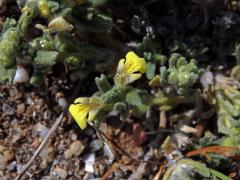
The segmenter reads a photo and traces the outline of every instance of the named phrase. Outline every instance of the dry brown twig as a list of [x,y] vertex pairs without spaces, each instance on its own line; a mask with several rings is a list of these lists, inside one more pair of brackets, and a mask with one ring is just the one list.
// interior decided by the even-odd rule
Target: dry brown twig
[[60,115],[55,122],[45,138],[44,139],[39,146],[32,157],[31,158],[23,168],[22,170],[15,179],[16,180],[20,180],[25,173],[26,173],[28,169],[34,161],[48,141],[62,121],[63,117],[64,117],[64,113],[61,113]]

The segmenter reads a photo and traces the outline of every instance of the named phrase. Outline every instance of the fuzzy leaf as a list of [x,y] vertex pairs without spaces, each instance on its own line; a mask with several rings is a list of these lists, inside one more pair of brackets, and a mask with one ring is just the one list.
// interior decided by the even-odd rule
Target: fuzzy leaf
[[239,64],[240,66],[240,45],[237,45],[235,51],[236,58],[238,66]]
[[38,52],[37,50],[37,55],[34,60],[37,66],[42,67],[51,66],[55,64],[58,56],[60,54],[56,51],[49,51],[39,50]]
[[128,93],[127,92],[126,98],[126,102],[127,102],[132,105],[141,105],[142,103],[142,101],[139,95],[136,91],[132,91]]
[[15,74],[15,71],[17,70],[10,68],[12,69],[5,69],[4,67],[0,66],[0,83],[6,82],[10,82],[11,83]]
[[155,74],[156,64],[154,62],[150,62],[148,63],[147,64],[147,70],[146,75],[148,79],[152,79]]

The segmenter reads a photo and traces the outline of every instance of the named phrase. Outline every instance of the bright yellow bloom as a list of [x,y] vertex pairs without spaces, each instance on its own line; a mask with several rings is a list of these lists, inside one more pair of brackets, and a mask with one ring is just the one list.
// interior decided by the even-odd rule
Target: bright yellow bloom
[[[114,79],[117,86],[124,86],[138,79],[142,76],[142,74],[146,72],[147,68],[146,62],[145,62],[144,58],[141,58],[137,56],[134,52],[130,51],[131,52],[128,52],[126,56],[126,61],[125,59],[121,59],[119,62],[116,75],[115,75]],[[139,72],[141,73],[136,73]]]
[[85,129],[87,126],[87,121],[93,121],[97,113],[98,112],[102,105],[100,99],[93,97],[90,98],[82,97],[81,98],[77,98],[74,102],[74,104],[70,105],[69,110],[69,111],[75,120],[77,122],[81,129]]

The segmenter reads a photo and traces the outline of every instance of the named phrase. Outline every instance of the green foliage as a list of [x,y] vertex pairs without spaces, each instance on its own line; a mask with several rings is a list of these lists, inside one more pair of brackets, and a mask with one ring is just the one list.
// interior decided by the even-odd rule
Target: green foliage
[[128,114],[128,108],[126,103],[122,102],[118,102],[114,104],[113,110],[117,112],[119,112],[120,116],[121,117],[126,118]]
[[96,77],[95,80],[95,82],[97,86],[101,93],[107,92],[107,91],[111,89],[111,86],[106,77],[103,73],[100,77]]
[[37,55],[34,60],[34,61],[37,67],[41,68],[45,68],[51,66],[55,64],[58,56],[59,54],[58,52],[54,51],[49,51],[39,50],[37,51]]
[[18,50],[20,46],[21,40],[25,34],[32,20],[35,16],[34,9],[34,4],[37,4],[33,2],[32,2],[30,7],[27,2],[26,5],[17,23],[14,19],[7,19],[4,24],[1,35],[0,48],[0,65],[2,69],[2,71],[7,73],[1,74],[4,76],[0,78],[0,83],[6,81],[7,79],[10,83],[12,79],[14,74],[13,72],[15,68],[16,59],[17,51]]
[[78,28],[82,30],[91,32],[96,33],[101,33],[110,32],[113,26],[113,23],[111,17],[108,16],[102,13],[101,14],[100,7],[103,6],[107,1],[105,0],[97,1],[91,0],[93,1],[86,1],[86,3],[83,3],[83,6],[77,7],[75,8],[73,12],[73,16],[70,18],[76,23],[76,27],[78,30]]
[[162,65],[166,62],[167,58],[163,55],[161,54],[161,50],[159,45],[155,43],[148,37],[144,37],[142,43],[138,46],[137,50],[138,50],[140,54],[142,54],[144,58],[147,62],[147,66],[148,66],[146,75],[148,79],[152,79],[156,72],[156,68],[158,64]]
[[215,139],[214,143],[217,144],[224,146],[234,146],[239,147],[240,139],[240,119],[239,121],[240,113],[240,92],[236,86],[234,86],[234,80],[231,78],[222,75],[218,75],[216,79],[217,81],[213,92],[208,92],[208,94],[207,98],[215,105],[217,113],[218,121],[217,119],[218,132],[226,135],[221,138],[216,140]]
[[[79,78],[87,78],[90,72],[99,73],[108,72],[108,76],[102,75],[94,80],[99,91],[92,96],[99,98],[99,111],[96,116],[96,123],[100,123],[109,112],[113,110],[118,112],[122,120],[131,115],[144,119],[143,125],[149,130],[156,131],[155,119],[159,118],[156,113],[155,105],[162,111],[170,110],[182,104],[190,104],[192,105],[177,109],[177,112],[189,108],[195,108],[189,117],[181,111],[182,119],[177,125],[173,120],[166,125],[179,129],[178,125],[185,125],[183,121],[188,120],[186,126],[194,125],[191,120],[198,108],[200,117],[194,123],[201,119],[205,109],[197,106],[196,97],[200,95],[200,91],[194,88],[202,71],[194,58],[203,55],[208,51],[207,40],[197,38],[192,45],[175,39],[182,39],[176,37],[168,39],[167,42],[161,41],[161,44],[170,43],[173,47],[164,47],[164,51],[168,53],[169,58],[162,54],[163,49],[161,45],[149,37],[144,37],[141,43],[136,46],[138,54],[146,60],[147,66],[146,76],[154,88],[150,90],[143,83],[142,89],[126,85],[119,87],[110,83],[107,78],[111,76],[112,70],[115,66],[116,48],[120,55],[125,49],[129,36],[123,37],[125,43],[120,43],[113,38],[121,36],[124,30],[122,23],[123,18],[117,19],[114,12],[106,11],[114,15],[115,23],[107,14],[102,11],[109,0],[87,0],[80,2],[73,0],[18,0],[19,7],[21,7],[21,14],[17,21],[12,18],[5,19],[0,38],[0,83],[7,81],[11,82],[15,73],[17,57],[31,57],[32,61],[23,64],[33,69],[30,84],[39,85],[42,81],[46,72],[56,63],[62,63],[70,73],[75,72],[79,74]],[[201,139],[200,145],[218,144],[224,146],[240,146],[240,97],[239,84],[233,82],[240,79],[240,44],[235,47],[235,54],[238,65],[232,69],[231,78],[220,80],[216,78],[216,83],[211,93],[212,97],[208,99],[215,107],[217,118],[218,133],[224,134],[223,138],[218,139],[212,134]],[[205,164],[188,159],[182,159],[170,167],[166,172],[163,179],[221,179],[225,180],[229,178],[215,170],[208,168]],[[210,165],[216,167],[228,162],[227,158],[214,154],[210,154],[211,160]],[[131,73],[124,76],[127,78],[140,77],[143,73],[128,67]],[[59,17],[62,21],[56,21],[58,27],[71,26],[67,30],[55,28],[51,28],[51,23]],[[36,33],[32,33],[26,38],[30,25],[37,27]],[[148,17],[144,17],[140,25],[147,26]],[[40,18],[36,21],[44,24],[33,24],[32,21],[35,17]],[[217,43],[219,47],[224,46],[225,41]],[[170,119],[175,110],[166,115]],[[110,34],[114,25],[114,35]],[[221,52],[213,54],[221,57]],[[161,33],[161,28],[155,29]],[[169,25],[175,24],[169,21]],[[166,24],[161,21],[160,25]]]
[[170,49],[171,53],[179,53],[190,58],[196,58],[200,56],[205,54],[205,53],[209,51],[209,48],[205,45],[208,45],[208,40],[204,39],[199,39],[199,36],[197,40],[196,38],[196,42],[192,44],[186,44],[186,43],[182,41],[176,40],[173,41],[172,46]]
[[179,54],[174,54],[176,53],[172,54],[168,61],[169,62],[168,67],[168,69],[166,66],[162,66],[160,69],[160,83],[164,85],[168,84],[171,85],[175,86],[179,88],[190,88],[198,79],[200,71],[196,64],[196,61],[192,59],[189,63],[187,63],[186,59]]
[[[112,20],[109,16],[102,14],[100,10],[99,11],[99,7],[103,6],[107,1],[106,0],[96,1],[84,1],[83,4],[78,5],[72,0],[67,1],[61,0],[40,0],[42,1],[46,1],[47,5],[39,7],[40,14],[45,18],[49,20],[50,20],[54,17],[62,16],[63,17],[72,24],[73,24],[75,28],[80,30],[83,31],[90,31],[96,33],[109,32],[112,28],[112,24],[113,26]],[[45,12],[48,11],[48,13]]]
[[177,106],[177,105],[182,104],[191,103],[195,103],[196,99],[195,96],[170,96],[167,94],[161,91],[157,92],[159,93],[156,93],[155,97],[152,102],[152,104],[157,105],[160,107],[160,110],[170,110]]
[[113,87],[113,88],[102,94],[101,94],[100,98],[102,99],[104,103],[109,104],[111,104],[117,102],[123,101],[123,100],[125,96],[125,91],[122,89],[118,87]]
[[[89,43],[77,40],[75,37],[68,33],[59,33],[53,36],[47,33],[41,38],[36,38],[30,43],[31,45],[29,52],[33,55],[38,55],[38,51],[43,52],[41,51],[48,52],[55,52],[52,57],[43,59],[45,60],[40,62],[42,66],[49,67],[49,65],[52,65],[59,60],[58,56],[68,65],[70,69],[77,70],[81,70],[82,74],[81,75],[82,78],[87,76],[90,71],[98,71],[102,72],[107,70],[107,69],[114,60],[114,54],[111,50],[104,48],[99,48],[89,44]],[[37,60],[35,63],[39,63]]]
[[223,146],[234,147],[240,147],[240,134],[238,133],[239,134],[235,134],[227,135],[215,141],[215,143]]
[[9,68],[10,69],[3,68],[5,67],[0,66],[0,82],[12,82],[13,79],[12,79],[15,73],[15,69]]
[[[114,54],[111,50],[90,45],[87,41],[81,41],[70,33],[59,32],[55,35],[52,34],[53,30],[44,28],[43,36],[37,37],[28,43],[21,40],[25,35],[34,17],[39,15],[50,21],[55,17],[64,17],[68,21],[73,24],[76,29],[80,28],[88,30],[91,29],[95,32],[109,32],[112,27],[112,19],[100,13],[99,7],[104,5],[105,1],[98,2],[92,1],[86,1],[81,5],[77,5],[75,1],[55,0],[42,0],[38,1],[32,0],[34,1],[17,1],[22,8],[22,13],[17,23],[14,19],[7,19],[4,24],[1,35],[0,50],[0,65],[7,69],[10,68],[14,71],[16,64],[16,57],[19,49],[24,51],[19,51],[19,55],[22,56],[22,52],[26,54],[26,52],[33,57],[35,70],[31,82],[42,82],[38,80],[43,78],[44,74],[53,65],[63,59],[69,67],[71,69],[76,70],[80,70],[81,74],[81,78],[87,77],[90,71],[98,71],[102,72],[107,70],[107,69],[114,60]],[[4,81],[12,79],[7,76],[6,77],[2,77],[0,83]],[[24,50],[23,46],[27,46],[27,50]]]
[[240,45],[237,45],[235,49],[235,54],[238,66],[239,64],[240,66]]
[[231,86],[226,83],[227,84],[217,84],[215,87],[215,92],[216,104],[218,111],[218,132],[230,135],[228,134],[235,134],[239,133],[240,122],[238,118],[240,114],[240,93],[238,90]]
[[1,35],[0,50],[0,65],[6,68],[10,68],[11,67],[15,64],[16,59],[16,51],[18,47],[20,41],[20,37],[16,27],[12,27],[8,29],[4,31],[5,32]]
[[126,95],[126,102],[132,105],[136,105],[134,106],[138,105],[141,105],[142,103],[142,101],[139,95],[136,90],[135,90],[128,92]]
[[184,180],[199,179],[206,179],[210,180],[215,179],[226,180],[230,180],[232,179],[219,172],[215,170],[209,168],[204,164],[197,161],[194,161],[190,159],[183,159],[181,160],[169,168],[166,172],[163,177],[163,180],[174,179]]

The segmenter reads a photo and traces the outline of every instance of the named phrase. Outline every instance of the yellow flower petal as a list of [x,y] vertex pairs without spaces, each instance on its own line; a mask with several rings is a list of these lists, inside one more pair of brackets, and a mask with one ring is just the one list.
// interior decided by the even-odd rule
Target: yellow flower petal
[[85,97],[81,97],[76,99],[75,98],[74,103],[78,103],[85,104],[89,103],[89,98]]
[[147,69],[147,65],[144,59],[145,58],[141,58],[136,55],[133,51],[129,51],[131,52],[128,52],[126,56],[125,66],[124,70],[126,75],[127,73],[127,75],[140,71],[138,72],[145,73]]
[[128,84],[138,79],[143,75],[139,73],[135,73],[137,74],[132,74],[127,77],[126,85],[127,84]]
[[[81,98],[78,98],[73,102],[77,104],[74,104],[69,107],[69,110],[73,117],[80,127],[81,129],[85,129],[87,126],[87,118],[89,121],[93,121],[102,104],[99,98],[95,97],[88,98],[84,97],[79,97]],[[88,119],[87,117],[88,115]]]
[[70,105],[69,110],[69,111],[81,129],[85,129],[87,127],[86,118],[87,115],[89,111],[89,108],[81,104],[72,104],[74,105]]
[[[116,74],[114,78],[115,84],[118,86],[124,86],[140,78],[142,73],[145,73],[147,69],[147,65],[144,59],[139,57],[132,51],[129,51],[126,56],[126,60],[122,59],[119,62]],[[138,72],[140,73],[137,73]]]
[[121,59],[119,62],[117,69],[117,73],[121,73],[124,72],[124,65],[125,59]]
[[96,109],[91,109],[89,112],[88,119],[89,121],[93,121],[95,117],[99,110],[98,108],[94,108]]
[[97,108],[95,107],[99,108],[101,106],[101,102],[99,98],[93,97],[91,97],[90,100],[90,108]]
[[117,86],[123,86],[127,84],[126,82],[126,78],[124,74],[120,73],[117,73],[114,78],[114,81]]

